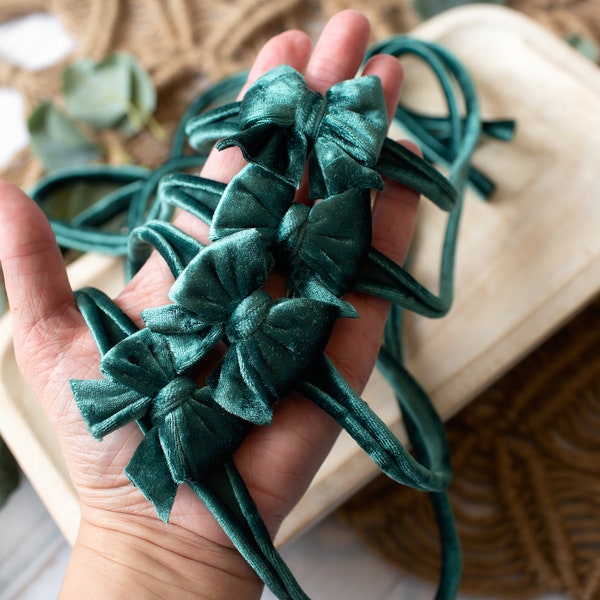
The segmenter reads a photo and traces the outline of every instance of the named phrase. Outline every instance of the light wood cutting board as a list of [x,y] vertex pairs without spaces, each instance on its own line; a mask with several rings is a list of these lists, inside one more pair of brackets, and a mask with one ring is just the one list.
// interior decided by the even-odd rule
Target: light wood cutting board
[[[542,27],[509,9],[482,5],[451,10],[417,28],[412,34],[445,45],[464,63],[477,83],[484,118],[515,118],[518,124],[516,138],[509,144],[487,140],[476,153],[475,164],[497,183],[498,189],[489,203],[467,194],[458,250],[455,305],[449,315],[440,321],[414,317],[407,319],[407,351],[409,367],[431,396],[442,417],[447,419],[494,381],[600,292],[600,195],[597,190],[600,170],[600,70]],[[74,542],[79,520],[78,502],[48,423],[18,372],[12,350],[10,322],[7,316],[0,321],[0,431],[67,539]],[[284,523],[277,540],[280,545],[317,521],[377,474],[377,469],[347,435],[343,433],[303,499]],[[423,203],[419,220],[417,277],[435,288],[439,263],[439,241],[444,222],[443,216]],[[88,253],[68,268],[74,289],[91,284],[115,295],[123,285],[120,261]],[[439,96],[429,76],[413,61],[407,64],[406,101],[440,112]],[[404,440],[396,403],[381,376],[375,372],[363,397]]]

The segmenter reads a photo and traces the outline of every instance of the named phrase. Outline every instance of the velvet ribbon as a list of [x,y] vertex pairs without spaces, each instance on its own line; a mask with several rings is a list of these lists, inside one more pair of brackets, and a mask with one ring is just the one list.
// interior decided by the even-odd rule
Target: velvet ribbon
[[[189,456],[185,438],[191,432],[203,431],[221,410],[212,400],[206,387],[198,388],[191,379],[176,374],[163,338],[144,330],[138,331],[134,323],[102,292],[94,288],[86,288],[75,292],[77,304],[91,331],[102,355],[107,379],[98,381],[78,380],[71,381],[75,399],[91,431],[98,438],[135,417],[145,437],[126,467],[126,474],[152,504],[161,519],[168,520],[180,480],[187,478],[187,483],[211,512],[243,556],[278,597],[296,600],[307,600],[306,596],[275,548],[258,510],[230,456],[244,436],[250,425],[224,412],[215,424],[216,429],[208,432],[208,443],[203,452],[212,447],[216,454],[211,457]],[[121,381],[122,373],[129,384],[117,383],[137,408],[133,411],[129,404],[99,402],[94,386],[102,393],[107,384],[111,385],[111,372]],[[132,365],[131,356],[137,357],[149,354],[150,363],[143,376],[151,383],[141,386],[139,378],[130,376],[137,369],[144,369],[143,365]],[[169,463],[173,449],[181,446],[182,454]],[[203,439],[194,439],[191,444],[201,444]],[[216,440],[216,434],[224,435],[224,440]],[[229,451],[223,455],[223,446],[229,446]],[[162,445],[163,439],[168,447],[165,452]],[[121,352],[128,348],[134,353]]]
[[145,420],[150,425],[128,464],[126,472],[131,481],[151,500],[161,518],[167,520],[178,486],[190,479],[201,480],[217,465],[228,459],[244,438],[248,430],[248,423],[224,412],[215,402],[208,387],[199,388],[191,378],[176,373],[166,339],[146,328],[127,337],[104,355],[101,365],[105,380],[71,380],[71,388],[78,407],[92,434],[99,439],[130,421]]
[[[227,79],[194,102],[180,122],[170,159],[154,173],[105,169],[104,176],[117,179],[118,189],[62,227],[65,245],[127,255],[127,275],[136,274],[154,247],[166,261],[176,281],[169,292],[170,304],[142,311],[144,326],[141,330],[107,297],[93,288],[76,293],[76,299],[101,352],[102,381],[71,381],[74,397],[92,434],[99,438],[134,420],[145,434],[125,472],[153,504],[160,518],[168,519],[178,486],[186,482],[210,510],[265,583],[281,598],[306,598],[276,550],[231,457],[251,427],[270,423],[275,402],[296,388],[337,420],[386,474],[396,481],[429,492],[438,520],[443,549],[439,599],[454,597],[460,577],[460,549],[446,490],[451,478],[450,460],[442,423],[424,391],[403,366],[401,308],[438,318],[447,312],[452,302],[454,259],[464,188],[469,183],[488,193],[492,185],[469,164],[482,128],[474,86],[458,61],[440,46],[400,36],[370,52],[411,53],[427,62],[439,80],[448,105],[448,116],[435,119],[406,110],[395,113],[423,136],[425,157],[449,166],[448,180],[430,164],[386,137],[387,119],[381,84],[376,77],[361,77],[335,85],[324,96],[309,89],[299,73],[285,66],[270,71],[249,88],[242,101],[213,106],[238,90],[243,76]],[[350,289],[371,294],[393,302],[378,363],[396,394],[414,452],[413,457],[341,376],[323,352],[336,318],[359,315],[342,297]],[[425,288],[404,269],[371,247],[370,189],[381,189],[384,176],[414,188],[449,213],[437,296]],[[176,171],[203,162],[212,144],[219,139],[218,148],[240,147],[249,164],[227,184]],[[210,225],[211,245],[205,246],[167,222],[176,207],[188,211]],[[91,175],[89,169],[50,177],[36,187],[36,197],[41,204],[55,188]],[[223,351],[217,366],[200,387],[193,375],[198,364],[217,346]],[[288,287],[284,297],[271,298],[268,279],[276,272],[284,275]],[[307,206],[294,201],[307,164],[310,197],[319,201]],[[105,231],[112,218],[125,215],[126,234]],[[495,136],[509,138],[509,124],[500,122],[486,127]],[[198,154],[184,156],[184,134]]]
[[337,307],[339,316],[358,317],[354,307],[339,298],[352,288],[369,251],[371,234],[370,194],[367,189],[350,189],[327,198],[311,207],[293,202],[296,189],[268,171],[255,165],[249,165],[231,180],[216,209],[211,224],[210,238],[215,241],[248,228],[257,229],[269,246],[277,266],[284,270],[288,279],[288,296],[304,297],[328,303]]

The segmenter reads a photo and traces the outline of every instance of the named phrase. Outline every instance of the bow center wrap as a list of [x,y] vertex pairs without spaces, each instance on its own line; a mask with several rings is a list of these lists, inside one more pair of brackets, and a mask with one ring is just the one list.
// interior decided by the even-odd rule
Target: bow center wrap
[[193,380],[186,376],[177,376],[161,389],[155,397],[150,412],[150,419],[153,424],[157,423],[162,420],[165,416],[173,412],[183,404],[189,401],[190,399],[197,390],[197,386]]
[[296,125],[299,130],[306,138],[310,145],[318,136],[321,123],[327,111],[327,107],[328,103],[326,98],[317,92],[307,89],[302,102],[298,104],[296,111]]
[[261,289],[255,291],[240,302],[233,311],[227,323],[225,330],[226,335],[231,343],[248,338],[251,335],[259,328],[267,315],[272,304],[272,300],[268,293]]
[[306,237],[306,226],[310,210],[309,206],[299,203],[293,203],[286,212],[281,220],[275,236],[273,251],[277,261],[283,264],[291,264],[296,256]]

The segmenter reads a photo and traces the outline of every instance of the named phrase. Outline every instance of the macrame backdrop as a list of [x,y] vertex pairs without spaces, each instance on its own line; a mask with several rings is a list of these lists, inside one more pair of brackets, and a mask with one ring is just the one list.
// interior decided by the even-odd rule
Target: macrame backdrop
[[[600,301],[595,304],[447,424],[456,476],[450,490],[465,551],[464,590],[499,597],[526,598],[548,591],[561,591],[570,598],[591,600],[600,597],[600,437]],[[249,67],[258,49],[272,35],[289,28],[299,28],[315,34],[320,23],[339,10],[350,7],[362,10],[372,20],[373,41],[410,30],[420,21],[409,0],[324,0],[317,2],[291,0],[1,0],[0,23],[35,12],[52,12],[60,17],[67,31],[77,40],[77,49],[60,63],[34,73],[0,59],[0,85],[21,91],[26,115],[43,100],[51,98],[60,105],[60,75],[67,62],[84,56],[99,60],[121,49],[133,53],[149,71],[158,90],[158,106],[155,117],[167,134],[167,142],[145,131],[127,140],[115,132],[90,132],[105,150],[105,162],[119,164],[126,156],[131,162],[152,167],[164,162],[168,153],[168,139],[188,102],[209,83]],[[419,493],[397,487],[381,477],[346,504],[338,513],[388,559],[396,561],[401,568],[434,581],[438,578],[437,531],[429,505]],[[600,41],[600,11],[596,0],[508,0],[507,4],[542,22],[560,35],[579,34]],[[42,175],[42,166],[25,148],[0,172],[0,176],[26,188]]]

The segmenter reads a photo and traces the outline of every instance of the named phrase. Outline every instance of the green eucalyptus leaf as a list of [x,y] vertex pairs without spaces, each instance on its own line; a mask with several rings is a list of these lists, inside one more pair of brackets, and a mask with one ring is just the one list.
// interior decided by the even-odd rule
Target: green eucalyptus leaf
[[115,55],[100,62],[96,62],[86,58],[73,62],[63,71],[62,88],[68,113],[75,119],[79,120],[96,129],[111,128],[126,116],[129,108],[131,89],[131,77],[129,67]]
[[413,6],[416,11],[423,20],[426,20],[444,11],[463,5],[477,3],[482,3],[502,5],[506,4],[506,0],[413,0]]
[[32,112],[28,120],[28,127],[32,150],[48,170],[89,163],[102,154],[99,146],[87,138],[84,134],[79,131],[75,122],[53,106],[52,102],[44,102]]
[[132,55],[124,53],[120,53],[121,60],[129,66],[131,81],[131,88],[130,101],[127,116],[119,125],[119,128],[124,135],[132,135],[141,130],[148,121],[156,109],[157,96],[155,87],[149,74]]
[[121,51],[97,63],[89,59],[78,60],[65,69],[63,76],[63,91],[68,112],[73,117],[96,129],[117,128],[126,135],[133,135],[142,129],[156,108],[156,92],[151,78],[133,55]]
[[600,46],[590,37],[577,34],[571,34],[564,37],[565,41],[584,56],[593,62],[598,62],[600,59]]
[[0,507],[2,507],[6,502],[11,493],[18,487],[20,476],[19,468],[14,458],[4,442],[0,437]]

